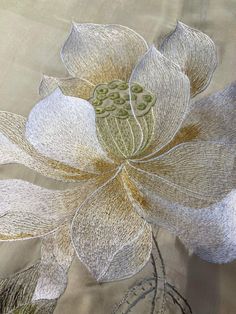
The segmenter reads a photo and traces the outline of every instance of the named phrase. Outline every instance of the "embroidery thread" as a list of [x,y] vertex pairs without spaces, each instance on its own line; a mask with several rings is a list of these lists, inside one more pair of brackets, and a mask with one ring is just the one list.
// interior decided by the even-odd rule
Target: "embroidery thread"
[[[215,44],[208,36],[178,21],[175,30],[164,39],[159,49],[153,44],[150,48],[142,37],[134,31],[121,25],[79,24],[73,23],[71,32],[61,51],[62,60],[70,75],[67,79],[44,76],[40,86],[40,93],[43,97],[32,109],[27,119],[14,113],[0,112],[0,164],[19,163],[48,177],[68,183],[77,183],[77,187],[64,190],[49,190],[21,180],[0,180],[0,241],[8,241],[38,238],[43,239],[41,255],[36,286],[32,284],[30,312],[43,299],[52,300],[51,307],[64,291],[67,284],[67,273],[75,254],[99,282],[115,281],[133,276],[144,268],[150,259],[152,248],[152,229],[157,226],[165,228],[179,237],[186,246],[204,259],[211,262],[224,263],[235,259],[236,253],[235,132],[235,123],[236,86],[235,81],[223,91],[194,102],[193,97],[204,90],[210,82],[217,63]],[[161,272],[143,281],[128,294],[128,299],[141,288],[144,294],[134,300],[135,305],[145,294],[153,296],[151,314],[157,308],[164,309],[164,303],[170,297],[184,313],[191,313],[190,307],[174,287],[166,283],[163,264]],[[155,270],[156,260],[162,258],[156,244],[156,255],[151,257]],[[3,307],[11,308],[11,297]],[[9,289],[5,281],[2,289]],[[10,283],[11,292],[15,284]],[[21,311],[27,311],[27,304]],[[16,275],[16,286],[19,279]]]

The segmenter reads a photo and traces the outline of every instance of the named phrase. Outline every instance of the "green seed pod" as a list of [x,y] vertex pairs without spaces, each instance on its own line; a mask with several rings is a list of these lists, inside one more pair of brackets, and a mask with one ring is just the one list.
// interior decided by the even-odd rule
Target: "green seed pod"
[[105,110],[108,111],[113,111],[117,108],[113,105],[105,107]]
[[[127,101],[129,101],[130,99],[130,95],[129,94],[125,94],[124,96],[123,94],[123,98]],[[137,95],[133,94],[131,94],[131,100],[135,100],[137,99]]]
[[98,106],[102,104],[102,101],[97,99],[94,99],[92,102],[92,103],[94,106]]
[[138,105],[137,103],[137,108],[138,110],[142,110],[146,109],[147,105],[144,103],[139,103]]
[[103,100],[107,98],[107,95],[105,94],[98,94],[96,97],[98,98],[96,99]]
[[115,99],[114,102],[116,104],[121,105],[125,103],[125,100],[122,98],[117,98],[119,99]]
[[135,93],[140,93],[144,90],[143,89],[140,85],[136,84],[135,84],[131,87],[131,91]]
[[147,94],[142,96],[143,100],[147,102],[151,102],[153,99],[154,98],[150,95]]
[[131,105],[129,104],[125,104],[124,107],[126,110],[131,110]]
[[108,88],[104,87],[101,87],[97,88],[96,92],[100,94],[107,94],[108,92]]
[[123,97],[126,101],[130,100],[130,98],[129,94],[124,94]]
[[108,84],[108,88],[110,89],[114,89],[117,88],[118,85],[117,82],[113,82],[115,81],[111,82]]
[[128,88],[128,84],[124,82],[123,82],[118,85],[118,89],[123,90],[129,89]]
[[127,110],[123,109],[120,109],[117,114],[117,116],[121,118],[125,118],[129,116],[129,112],[128,114]]
[[110,93],[108,96],[109,99],[114,100],[120,97],[120,94],[117,92],[112,92],[114,93]]
[[106,111],[102,108],[96,108],[95,110],[97,114],[101,114],[105,112]]
[[147,90],[138,83],[134,83],[131,85],[127,82],[118,79],[112,81],[109,83],[103,83],[96,86],[93,92],[92,96],[89,100],[94,107],[99,118],[104,118],[109,116],[117,118],[126,119],[133,116],[132,111],[132,107],[133,105],[137,116],[140,117],[145,115],[149,112],[151,108],[155,103],[156,98],[151,92]]

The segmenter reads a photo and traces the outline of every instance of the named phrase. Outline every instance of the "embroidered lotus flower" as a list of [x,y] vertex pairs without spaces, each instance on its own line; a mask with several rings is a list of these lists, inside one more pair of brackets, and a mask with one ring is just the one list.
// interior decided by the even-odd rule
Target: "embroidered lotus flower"
[[67,78],[56,78],[45,76],[40,87],[40,92],[44,97],[32,110],[28,119],[8,112],[0,112],[0,164],[20,163],[46,176],[69,183],[76,182],[78,186],[64,190],[50,190],[19,180],[0,180],[0,240],[5,241],[42,237],[41,275],[34,295],[35,299],[59,297],[66,284],[66,274],[75,253],[99,281],[109,281],[129,277],[142,269],[149,259],[152,246],[152,225],[163,226],[178,235],[185,245],[207,260],[214,262],[228,262],[236,257],[235,134],[235,105],[236,85],[232,84],[223,91],[195,102],[191,99],[206,88],[215,69],[217,61],[215,47],[211,39],[201,32],[178,22],[176,29],[162,43],[159,50],[154,46],[149,47],[143,38],[130,29],[119,25],[74,24],[61,53],[62,59],[71,77]]

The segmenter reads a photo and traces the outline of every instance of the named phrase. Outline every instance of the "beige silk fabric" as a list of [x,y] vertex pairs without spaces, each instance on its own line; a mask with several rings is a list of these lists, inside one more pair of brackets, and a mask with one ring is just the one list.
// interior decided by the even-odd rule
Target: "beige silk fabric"
[[[57,77],[66,77],[66,71],[60,59],[60,50],[68,35],[72,20],[79,23],[83,22],[121,24],[130,27],[139,33],[149,42],[155,41],[160,43],[163,36],[174,29],[177,19],[192,27],[197,28],[211,37],[217,46],[219,65],[207,90],[196,98],[221,90],[235,79],[235,60],[236,42],[235,33],[236,21],[235,17],[236,5],[235,0],[195,0],[191,1],[183,0],[172,1],[158,0],[121,0],[117,1],[105,0],[67,0],[36,1],[28,0],[1,0],[0,5],[0,27],[1,31],[0,48],[0,110],[7,111],[27,116],[33,106],[39,99],[38,90],[43,73]],[[225,265],[209,264],[187,251],[179,240],[166,231],[159,230],[157,238],[165,266],[166,277],[171,285],[175,286],[190,305],[194,314],[234,314],[236,310],[235,292],[236,288],[235,278],[236,262]],[[56,314],[66,313],[71,314],[95,314],[113,313],[115,305],[119,303],[133,284],[139,282],[140,277],[149,278],[153,266],[149,263],[142,272],[131,278],[117,282],[97,284],[85,267],[78,259],[74,259],[72,266],[69,271],[68,287],[59,301],[55,310]],[[40,241],[35,239],[0,244],[0,277],[11,275],[32,265],[40,257]],[[65,185],[39,175],[34,171],[18,165],[0,166],[0,179],[23,179],[46,188],[63,189]],[[146,307],[141,304],[132,309],[132,314],[141,314],[146,313]],[[81,80],[81,92],[85,95],[90,94],[90,87]],[[170,307],[168,314],[182,313]],[[65,80],[62,84],[67,89],[68,84]],[[161,277],[161,270],[157,268],[157,273]]]

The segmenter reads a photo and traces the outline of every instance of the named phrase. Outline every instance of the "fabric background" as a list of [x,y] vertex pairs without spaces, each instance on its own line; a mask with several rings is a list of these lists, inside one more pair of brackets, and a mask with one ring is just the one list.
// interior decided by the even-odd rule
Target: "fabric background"
[[[60,60],[60,49],[69,32],[71,21],[82,22],[107,23],[118,23],[131,27],[145,37],[148,41],[159,40],[174,27],[176,20],[180,20],[189,25],[199,29],[211,36],[218,48],[219,64],[211,83],[205,94],[221,89],[235,78],[236,60],[235,56],[236,46],[236,0],[125,0],[16,0],[0,0],[0,109],[27,115],[39,98],[38,89],[42,73],[55,76],[64,76],[66,72]],[[167,276],[170,282],[174,284],[189,302],[194,314],[231,314],[236,313],[236,262],[225,265],[216,265],[205,262],[188,252],[178,240],[168,233],[160,230],[158,239],[167,271]],[[74,260],[69,275],[69,284],[55,311],[56,314],[68,313],[91,314],[101,314],[110,313],[113,305],[120,300],[133,279],[110,284],[96,284],[80,261]],[[35,240],[0,244],[0,277],[16,272],[30,265],[40,256],[40,240]],[[21,166],[11,166],[0,167],[0,179],[11,178],[20,178],[48,188],[60,188],[64,186],[45,178]],[[137,309],[135,313],[144,313],[142,309]]]

